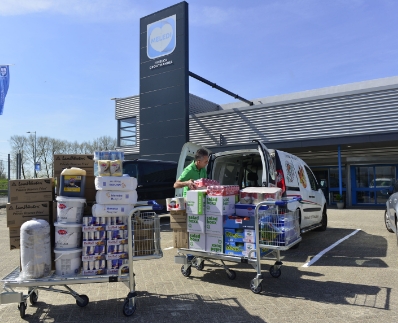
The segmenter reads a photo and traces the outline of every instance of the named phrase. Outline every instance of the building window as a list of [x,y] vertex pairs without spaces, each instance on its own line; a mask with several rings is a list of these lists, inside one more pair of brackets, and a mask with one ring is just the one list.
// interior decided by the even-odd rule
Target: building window
[[119,145],[120,147],[129,146],[135,146],[137,137],[136,136],[136,117],[132,117],[134,118],[130,118],[119,120]]

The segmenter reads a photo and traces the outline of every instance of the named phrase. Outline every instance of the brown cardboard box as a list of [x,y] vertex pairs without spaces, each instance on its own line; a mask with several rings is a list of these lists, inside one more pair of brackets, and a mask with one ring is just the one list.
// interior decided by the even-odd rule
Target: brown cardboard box
[[185,229],[186,231],[187,225],[187,215],[185,210],[181,210],[179,211],[170,211],[170,228],[172,229],[176,229],[180,230]]
[[91,154],[54,154],[54,172],[57,171],[61,172],[65,168],[76,167],[88,170],[92,170],[92,174],[85,174],[88,176],[94,176],[94,159],[93,161],[94,156]]
[[85,192],[84,197],[86,200],[87,201],[95,201],[96,199],[96,192],[98,192],[94,189],[85,189]]
[[187,215],[186,210],[180,210],[176,211],[170,211],[170,228],[174,229],[183,230],[187,228]]
[[9,180],[9,194],[11,203],[28,202],[53,201],[54,197],[54,178],[44,178],[42,179],[14,180]]
[[20,239],[19,235],[18,237],[11,237],[11,235],[9,240],[10,242],[10,250],[16,249],[20,249]]
[[49,221],[50,225],[52,222],[52,209],[51,202],[26,202],[22,203],[7,203],[6,207],[7,219],[7,227],[19,227],[25,222],[34,218],[43,219]]
[[10,250],[16,249],[20,249],[20,227],[9,227],[9,236],[10,246]]
[[183,230],[173,229],[173,247],[176,248],[188,248],[188,235],[189,235],[185,228],[185,230]]

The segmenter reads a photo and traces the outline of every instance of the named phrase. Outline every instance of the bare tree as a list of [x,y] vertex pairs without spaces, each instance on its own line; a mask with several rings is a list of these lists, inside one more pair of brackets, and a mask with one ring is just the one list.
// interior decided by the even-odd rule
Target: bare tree
[[0,161],[0,178],[4,178],[6,177],[5,174],[5,166],[3,161],[1,159]]
[[98,145],[98,150],[112,150],[116,148],[117,144],[115,139],[109,136],[102,136],[97,139],[96,142]]
[[26,145],[27,139],[25,136],[13,135],[15,136],[11,136],[9,141],[12,150],[12,154],[16,161],[16,157],[17,153],[21,153],[21,164],[22,176],[25,180],[27,174],[25,172],[26,165],[27,161],[25,160],[25,156],[24,152]]

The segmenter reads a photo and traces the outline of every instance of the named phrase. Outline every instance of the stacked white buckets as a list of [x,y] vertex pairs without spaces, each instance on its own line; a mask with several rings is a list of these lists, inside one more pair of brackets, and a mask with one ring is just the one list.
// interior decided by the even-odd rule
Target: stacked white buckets
[[[54,223],[55,229],[55,247],[54,252],[55,254],[56,274],[60,276],[72,276],[76,275],[80,272],[82,255],[82,225],[84,208],[86,201],[83,197],[76,197],[76,194],[71,194],[72,196],[63,196],[68,193],[64,190],[59,191],[64,195],[56,197],[57,203],[57,222]],[[83,196],[84,191],[82,193]]]

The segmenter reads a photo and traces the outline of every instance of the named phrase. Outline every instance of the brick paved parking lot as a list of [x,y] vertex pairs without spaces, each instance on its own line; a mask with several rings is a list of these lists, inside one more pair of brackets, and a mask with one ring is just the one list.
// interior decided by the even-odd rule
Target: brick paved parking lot
[[[162,246],[165,256],[159,260],[138,261],[134,263],[137,285],[137,310],[132,317],[124,317],[122,310],[123,301],[129,290],[123,283],[82,284],[71,286],[79,293],[88,295],[90,302],[85,308],[78,307],[70,295],[40,291],[37,304],[33,306],[28,303],[25,319],[21,319],[16,304],[0,305],[0,322],[188,322],[337,322],[398,322],[398,256],[397,238],[385,229],[382,210],[329,210],[329,226],[327,232],[312,232],[305,234],[298,249],[282,252],[283,261],[282,274],[279,278],[273,278],[266,272],[275,260],[265,260],[262,267],[264,272],[263,291],[257,295],[251,292],[249,285],[251,279],[255,277],[255,270],[248,265],[230,263],[231,267],[237,274],[236,279],[231,281],[222,269],[206,263],[203,272],[193,269],[190,278],[183,277],[180,271],[180,265],[174,263],[175,249],[169,249],[172,245],[172,233],[169,228],[168,217],[162,218]],[[19,265],[19,251],[8,251],[8,232],[5,222],[5,209],[0,209],[0,273],[1,279]],[[317,261],[308,267],[301,267],[323,250],[357,229],[360,231],[327,252]]]

